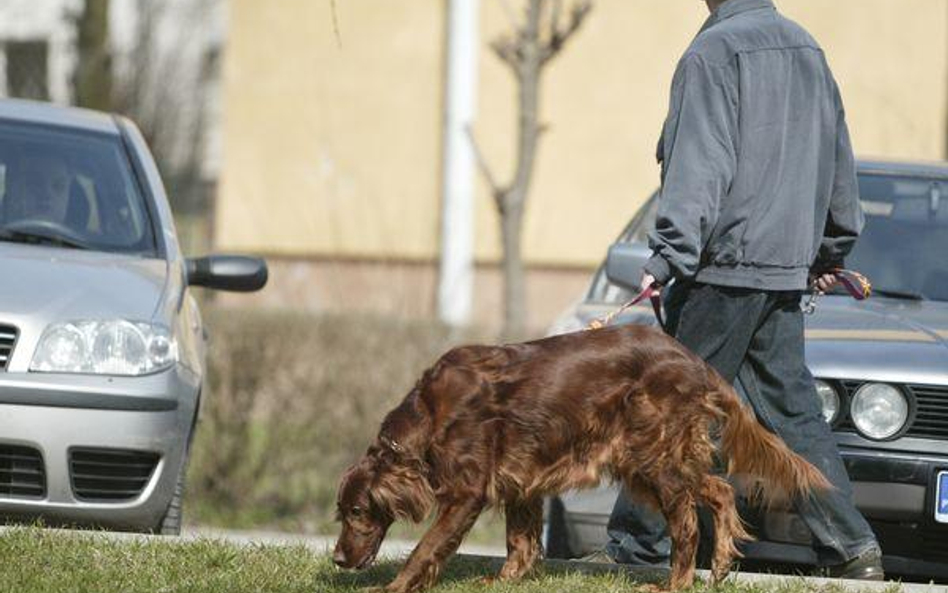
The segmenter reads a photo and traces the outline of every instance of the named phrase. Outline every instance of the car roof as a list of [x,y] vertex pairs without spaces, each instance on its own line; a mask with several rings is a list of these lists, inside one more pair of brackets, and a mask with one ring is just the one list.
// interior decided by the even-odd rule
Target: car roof
[[119,129],[114,117],[105,113],[81,108],[61,106],[50,103],[17,99],[0,99],[0,119],[9,121],[44,124],[87,130],[103,133],[118,134]]
[[861,160],[856,164],[859,174],[882,174],[939,179],[948,179],[948,162],[927,162],[917,161],[913,162],[903,161]]

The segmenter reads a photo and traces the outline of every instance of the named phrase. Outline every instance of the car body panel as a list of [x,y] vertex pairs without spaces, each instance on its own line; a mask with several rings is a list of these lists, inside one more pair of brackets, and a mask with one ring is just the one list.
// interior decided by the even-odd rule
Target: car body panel
[[27,370],[37,343],[48,323],[95,319],[120,318],[142,321],[153,321],[167,281],[167,261],[117,254],[50,247],[0,243],[0,275],[5,278],[16,278],[17,282],[6,282],[0,287],[3,321],[19,328],[18,342],[8,366],[8,372],[22,372]]

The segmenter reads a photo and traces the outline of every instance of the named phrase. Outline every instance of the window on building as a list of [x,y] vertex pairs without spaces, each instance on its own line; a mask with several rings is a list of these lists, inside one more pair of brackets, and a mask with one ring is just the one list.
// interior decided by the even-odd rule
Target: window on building
[[11,97],[39,100],[49,100],[48,71],[48,43],[44,41],[9,41],[5,44],[6,62],[6,83],[7,95]]

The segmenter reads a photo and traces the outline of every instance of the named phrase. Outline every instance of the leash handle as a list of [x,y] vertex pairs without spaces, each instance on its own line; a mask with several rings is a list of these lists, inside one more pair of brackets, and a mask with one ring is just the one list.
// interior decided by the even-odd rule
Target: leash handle
[[[859,301],[868,299],[872,293],[872,285],[868,278],[864,275],[856,271],[840,268],[835,268],[828,272],[836,278],[853,298]],[[810,315],[815,312],[818,300],[824,293],[821,291],[815,290],[809,297],[803,308],[805,314]]]
[[868,278],[862,274],[856,271],[839,268],[835,268],[832,272],[835,276],[843,285],[854,299],[859,300],[864,300],[870,297],[872,292],[872,285]]

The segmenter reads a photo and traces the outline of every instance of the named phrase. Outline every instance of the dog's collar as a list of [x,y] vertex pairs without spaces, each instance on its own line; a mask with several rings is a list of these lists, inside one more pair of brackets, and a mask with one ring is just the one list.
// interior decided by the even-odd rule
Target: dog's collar
[[398,454],[403,453],[405,450],[398,442],[384,435],[380,435],[379,439],[382,444],[387,448]]

